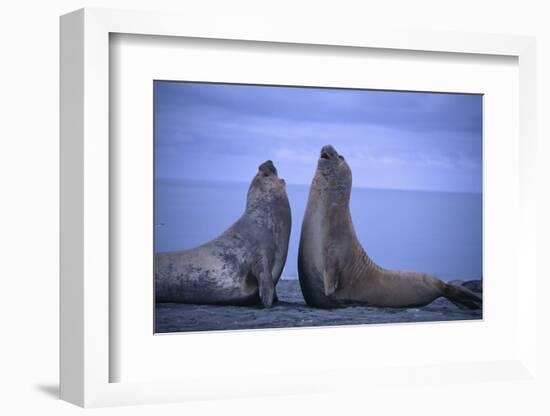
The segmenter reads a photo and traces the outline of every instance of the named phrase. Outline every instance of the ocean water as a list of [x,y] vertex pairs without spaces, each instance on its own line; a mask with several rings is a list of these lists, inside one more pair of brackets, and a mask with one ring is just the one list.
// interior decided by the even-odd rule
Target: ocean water
[[[437,276],[446,281],[456,279],[482,279],[482,194],[368,189],[364,188],[353,188],[350,203],[353,220],[359,240],[371,258],[382,267],[396,269],[426,272]],[[187,249],[205,243],[219,235],[241,216],[245,208],[248,183],[209,182],[185,180],[171,180],[157,179],[155,183],[155,252]],[[287,190],[292,212],[292,227],[287,261],[283,274],[283,279],[297,279],[297,257],[300,231],[310,186],[288,184]]]

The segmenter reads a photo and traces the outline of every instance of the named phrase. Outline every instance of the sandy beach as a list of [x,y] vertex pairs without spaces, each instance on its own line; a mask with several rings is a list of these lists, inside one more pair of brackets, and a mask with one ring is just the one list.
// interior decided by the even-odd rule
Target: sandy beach
[[[306,305],[297,280],[281,280],[277,286],[279,302],[270,309],[259,307],[195,305],[169,303],[157,304],[155,311],[155,333],[202,331],[297,327],[305,327],[366,324],[466,320],[482,319],[482,310],[461,310],[443,297],[424,307],[398,309],[357,306],[328,310],[312,308]],[[468,288],[477,292],[481,292],[481,281],[462,282],[458,281],[454,283],[462,283]]]

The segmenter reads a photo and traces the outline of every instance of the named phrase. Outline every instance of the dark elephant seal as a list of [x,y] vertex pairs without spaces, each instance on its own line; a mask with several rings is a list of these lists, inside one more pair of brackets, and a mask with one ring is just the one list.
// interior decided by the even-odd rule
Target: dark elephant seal
[[332,146],[324,146],[321,151],[316,173],[313,179],[302,227],[299,250],[298,264],[299,280],[304,297],[308,305],[321,308],[331,308],[354,304],[382,307],[416,307],[425,305],[440,297],[445,297],[458,306],[472,309],[481,307],[481,297],[464,287],[446,283],[435,277],[422,273],[387,270],[377,265],[367,254],[359,242],[353,225],[349,207],[352,182],[352,173],[347,163]]
[[291,227],[291,215],[284,180],[278,178],[276,168],[270,160],[261,165],[248,190],[246,209],[244,213],[233,225],[217,238],[196,248],[181,251],[158,253],[155,257],[155,293],[157,302],[179,302],[183,303],[241,305],[262,303],[266,307],[270,307],[276,299],[275,287],[281,275],[286,259]]

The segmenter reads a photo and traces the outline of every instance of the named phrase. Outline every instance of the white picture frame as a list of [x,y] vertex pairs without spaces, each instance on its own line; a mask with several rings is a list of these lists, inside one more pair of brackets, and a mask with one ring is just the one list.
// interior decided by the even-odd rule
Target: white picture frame
[[[517,269],[521,271],[522,283],[517,292],[518,345],[515,353],[505,360],[466,363],[444,362],[437,366],[417,362],[414,371],[416,382],[427,382],[443,371],[464,381],[479,382],[476,378],[469,378],[472,372],[483,371],[486,378],[522,381],[536,375],[536,306],[535,302],[537,271],[535,267],[536,244],[535,187],[535,42],[533,38],[503,35],[452,33],[406,32],[367,30],[343,32],[329,30],[304,32],[300,27],[280,27],[276,24],[259,20],[238,22],[215,19],[207,25],[187,15],[96,9],[83,9],[61,17],[61,289],[60,322],[61,398],[84,407],[189,400],[199,398],[236,397],[272,394],[317,392],[374,386],[379,382],[411,371],[392,368],[370,368],[367,375],[359,368],[344,367],[323,372],[298,372],[294,374],[268,372],[268,381],[247,380],[243,378],[229,383],[231,375],[221,375],[218,381],[198,376],[176,381],[112,382],[110,366],[117,358],[110,347],[110,311],[114,307],[109,278],[113,261],[110,257],[110,172],[113,168],[109,145],[109,95],[109,35],[115,33],[124,34],[272,42],[285,44],[330,45],[336,47],[375,48],[460,54],[504,55],[517,58],[519,69],[519,178],[519,214],[517,218]],[[338,383],[321,382],[321,373]],[[314,332],[301,337],[315,337]]]

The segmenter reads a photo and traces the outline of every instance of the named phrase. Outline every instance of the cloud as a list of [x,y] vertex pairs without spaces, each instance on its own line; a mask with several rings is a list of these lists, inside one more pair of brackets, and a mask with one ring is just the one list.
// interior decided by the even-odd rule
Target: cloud
[[157,174],[164,177],[201,178],[249,181],[258,164],[267,159],[273,159],[288,183],[310,184],[321,146],[331,143],[346,157],[353,169],[355,184],[359,186],[470,191],[479,192],[481,188],[481,120],[481,97],[471,95],[367,91],[161,82],[155,82],[155,141]]
[[316,88],[302,88],[189,83],[173,82],[157,82],[157,105],[161,107],[176,106],[184,109],[191,116],[201,112],[216,113],[222,117],[241,115],[264,117],[277,117],[285,120],[327,123],[364,123],[386,125],[391,122],[394,127],[408,130],[437,131],[478,131],[481,125],[481,95],[422,93]]

